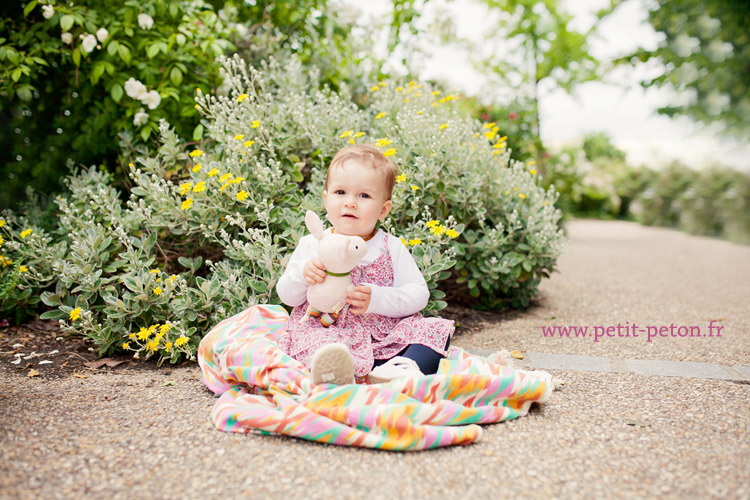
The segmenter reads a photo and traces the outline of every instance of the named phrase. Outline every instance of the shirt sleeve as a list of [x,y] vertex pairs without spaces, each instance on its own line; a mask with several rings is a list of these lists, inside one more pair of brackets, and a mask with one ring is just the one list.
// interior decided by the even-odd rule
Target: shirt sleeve
[[379,315],[398,318],[412,315],[422,310],[427,305],[429,298],[429,289],[423,276],[416,263],[407,249],[398,238],[392,236],[388,237],[388,249],[391,255],[393,266],[394,282],[392,287],[384,287],[368,284],[372,289],[371,301],[366,312]]
[[283,274],[277,283],[276,290],[283,303],[292,307],[296,307],[304,303],[307,297],[307,291],[308,285],[304,278],[303,274],[304,266],[309,259],[317,257],[317,241],[312,236],[308,235],[301,238],[297,247],[292,254]]

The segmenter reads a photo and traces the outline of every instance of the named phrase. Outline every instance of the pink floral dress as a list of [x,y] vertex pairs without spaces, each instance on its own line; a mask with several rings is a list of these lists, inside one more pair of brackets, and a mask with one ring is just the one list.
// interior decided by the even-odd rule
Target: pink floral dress
[[[299,323],[307,308],[307,301],[294,308],[290,317],[286,333],[279,340],[279,346],[289,355],[309,367],[313,354],[323,345],[339,342],[348,345],[354,360],[354,370],[357,377],[365,376],[371,371],[375,359],[389,359],[395,356],[410,344],[422,344],[443,355],[446,355],[445,345],[454,331],[454,321],[441,318],[425,318],[419,313],[403,318],[394,318],[373,314],[354,315],[348,313],[348,306],[344,309],[335,324],[327,328],[323,327],[318,319],[312,317],[303,324]],[[392,261],[388,246],[388,235],[385,235],[385,252],[368,265],[355,267],[352,273],[352,279],[355,286],[363,283],[386,287],[392,287],[394,279]]]

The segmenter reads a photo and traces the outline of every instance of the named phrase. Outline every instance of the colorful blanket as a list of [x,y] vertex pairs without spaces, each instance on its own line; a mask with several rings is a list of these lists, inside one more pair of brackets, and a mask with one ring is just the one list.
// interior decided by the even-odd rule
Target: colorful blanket
[[205,336],[199,347],[198,360],[202,370],[202,381],[219,397],[210,416],[218,429],[227,432],[281,434],[324,443],[391,450],[417,450],[477,442],[483,432],[479,425],[503,421],[526,415],[532,402],[546,402],[553,389],[550,375],[544,372],[517,370],[492,363],[452,346],[447,357],[442,360],[437,374],[414,379],[398,379],[385,384],[369,385],[362,383],[340,386],[325,384],[313,386],[308,368],[279,350],[276,342],[285,330],[288,314],[281,306],[259,304],[221,322]]

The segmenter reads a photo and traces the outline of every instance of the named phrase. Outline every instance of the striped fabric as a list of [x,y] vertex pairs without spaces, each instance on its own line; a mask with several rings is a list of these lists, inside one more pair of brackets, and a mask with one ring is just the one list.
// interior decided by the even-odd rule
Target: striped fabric
[[526,415],[532,402],[546,402],[553,389],[550,375],[544,372],[516,370],[493,364],[453,346],[436,374],[413,379],[398,379],[385,384],[369,385],[362,383],[340,386],[325,384],[314,386],[307,367],[280,351],[276,342],[285,331],[288,314],[281,306],[259,304],[221,322],[206,335],[200,344],[198,356],[203,382],[219,397],[212,411],[211,418],[218,429],[226,432],[279,434],[331,444],[391,450],[419,450],[459,444],[470,444],[480,439],[483,429],[478,425],[503,421]]

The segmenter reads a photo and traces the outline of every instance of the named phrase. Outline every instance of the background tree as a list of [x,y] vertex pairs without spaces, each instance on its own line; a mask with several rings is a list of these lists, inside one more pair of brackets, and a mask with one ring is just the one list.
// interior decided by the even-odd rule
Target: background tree
[[705,124],[718,123],[725,133],[739,136],[750,131],[750,9],[746,0],[683,0],[679,2],[656,0],[649,12],[648,22],[659,33],[664,35],[663,40],[655,50],[640,49],[618,61],[622,63],[652,62],[661,66],[662,70],[660,76],[642,81],[643,87],[666,87],[675,89],[680,95],[671,105],[659,108],[658,112],[670,116],[684,115]]
[[[597,78],[598,61],[589,52],[587,41],[597,24],[584,33],[568,28],[572,16],[564,12],[557,0],[484,0],[491,13],[499,13],[499,22],[486,39],[493,45],[492,53],[480,63],[484,69],[488,70],[508,88],[514,89],[518,100],[525,103],[531,111],[531,132],[534,137],[537,151],[541,150],[539,109],[540,93],[540,83],[550,81],[569,92],[578,84]],[[599,20],[609,13],[609,9],[597,14]]]

